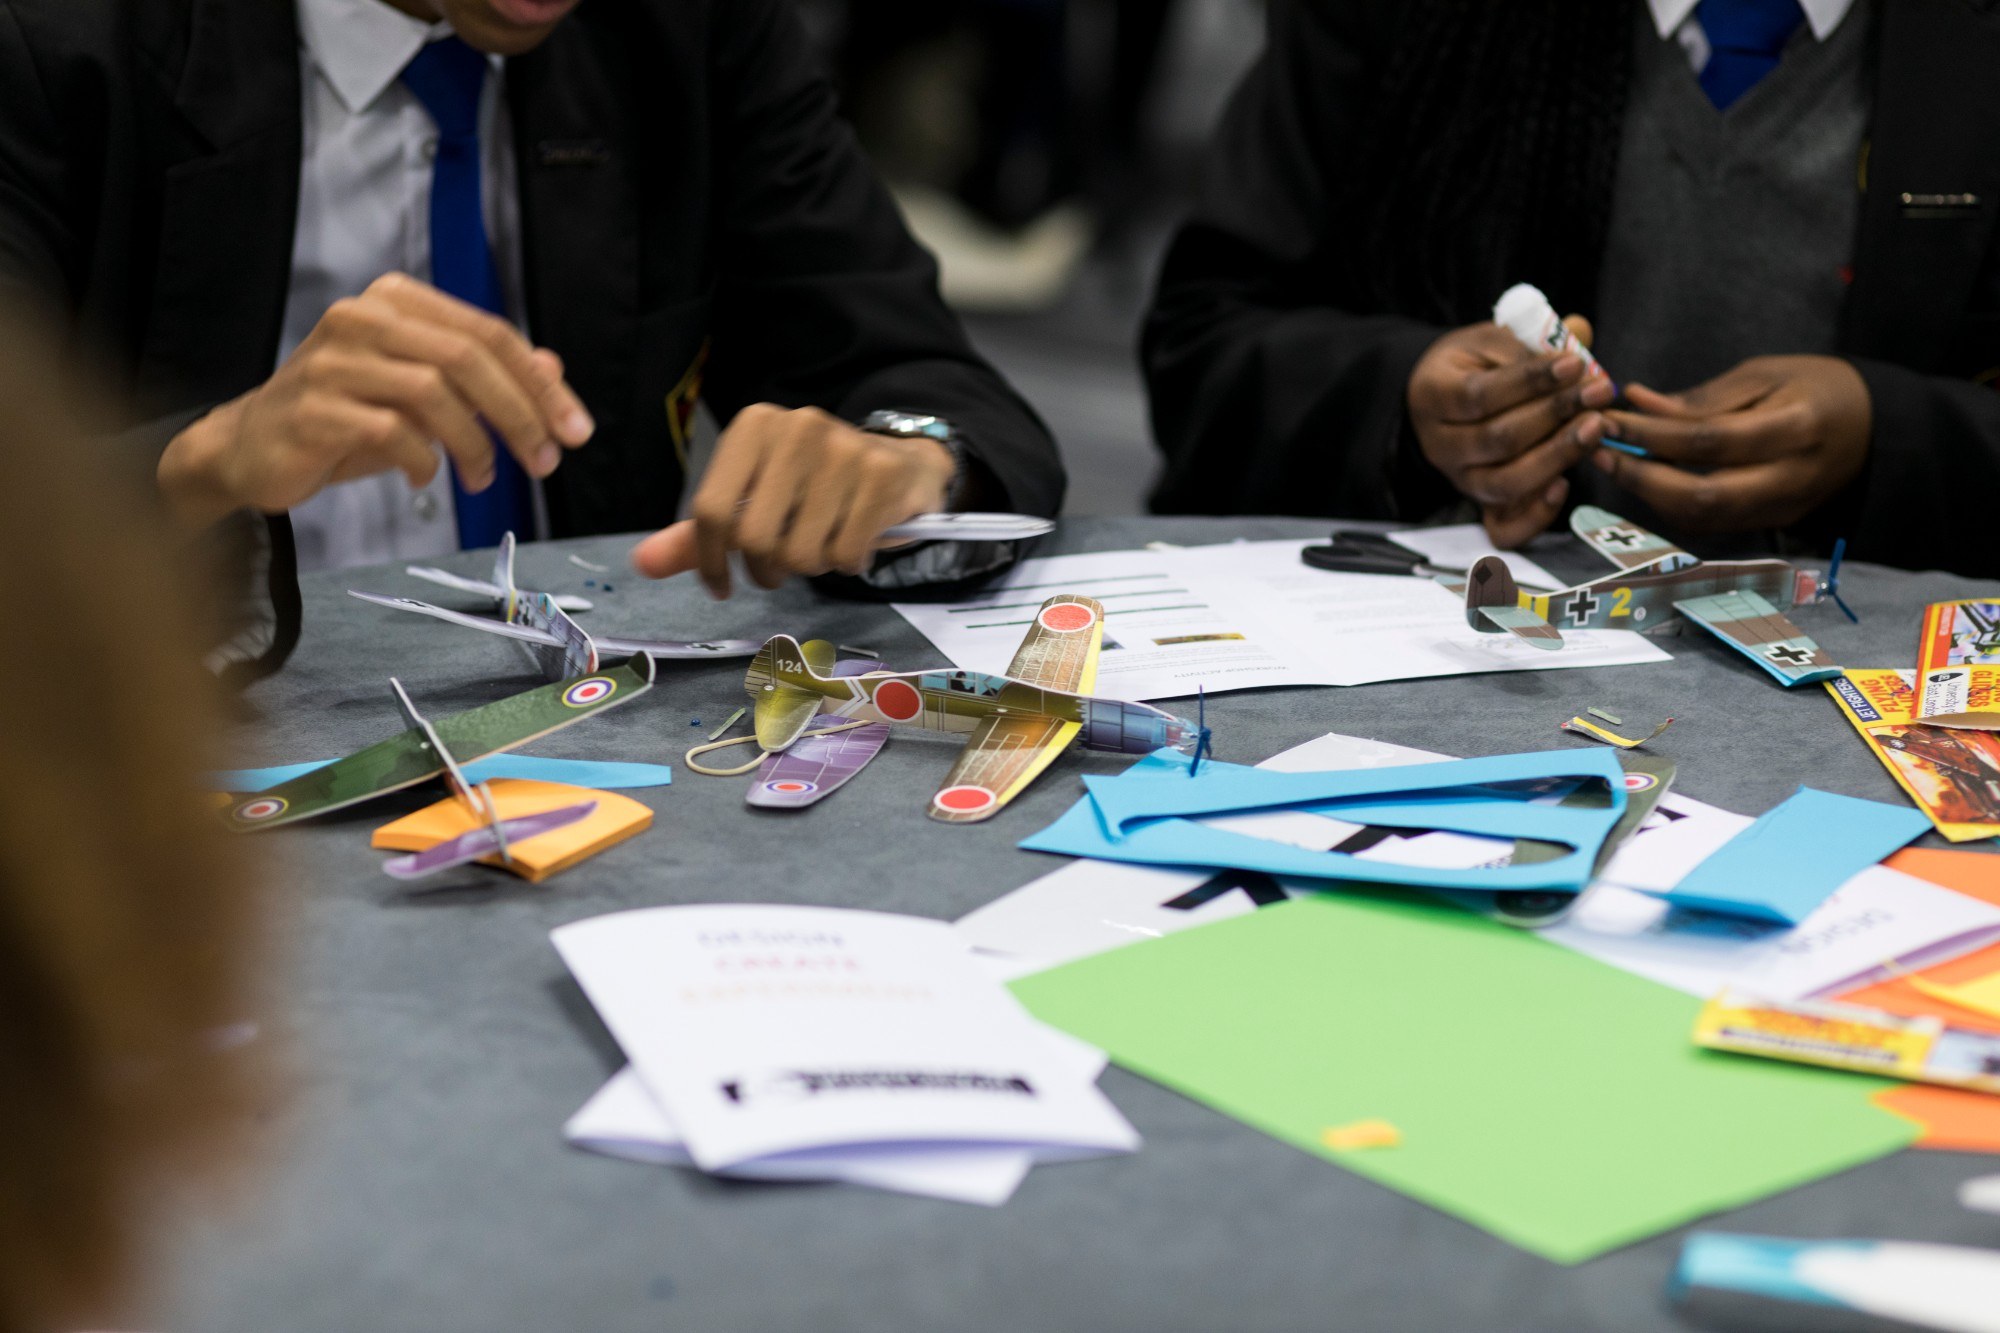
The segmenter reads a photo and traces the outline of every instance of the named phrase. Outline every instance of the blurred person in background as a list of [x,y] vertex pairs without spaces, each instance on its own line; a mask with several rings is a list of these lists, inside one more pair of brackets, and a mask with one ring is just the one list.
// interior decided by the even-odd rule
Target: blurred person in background
[[175,557],[175,540],[156,519],[128,462],[64,427],[53,368],[21,325],[0,324],[0,562],[16,600],[13,645],[0,656],[0,1333],[71,1333],[81,1327],[128,1327],[142,1319],[154,1245],[196,1181],[210,1188],[242,1149],[248,1112],[262,1090],[260,1042],[245,1043],[245,1021],[255,1013],[253,904],[246,872],[199,786],[216,739],[215,682],[199,663],[199,626]]
[[[1160,512],[1285,512],[1416,522],[1470,511],[1502,546],[1523,543],[1586,500],[1681,536],[1712,534],[1749,547],[1822,549],[1843,534],[1864,559],[1982,573],[2000,568],[1985,534],[1986,499],[2000,488],[2000,209],[2000,9],[1963,0],[1282,0],[1272,6],[1267,55],[1239,89],[1213,147],[1199,203],[1168,253],[1142,340],[1155,435],[1168,464],[1153,501]],[[1579,359],[1532,354],[1488,319],[1501,291],[1526,280],[1595,325],[1595,352],[1617,384],[1586,379]]]

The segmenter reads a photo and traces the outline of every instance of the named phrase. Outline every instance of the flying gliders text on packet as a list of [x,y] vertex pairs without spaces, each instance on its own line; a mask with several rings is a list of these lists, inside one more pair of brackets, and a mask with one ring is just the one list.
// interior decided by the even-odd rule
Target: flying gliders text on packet
[[998,813],[1076,739],[1086,748],[1136,755],[1167,747],[1191,754],[1204,745],[1204,728],[1149,705],[1092,695],[1103,634],[1104,608],[1093,599],[1060,593],[1043,603],[1005,675],[956,670],[840,675],[833,645],[817,640],[802,644],[785,635],[769,639],[752,662],[744,684],[752,699],[756,741],[769,755],[787,752],[822,717],[874,724],[905,725],[968,736],[967,743],[929,805],[931,817],[947,822],[978,822]]
[[1707,629],[1787,686],[1832,679],[1842,670],[1825,651],[1782,613],[1788,609],[1832,599],[1853,617],[1838,597],[1839,545],[1826,576],[1777,558],[1705,562],[1661,537],[1597,507],[1580,505],[1571,516],[1571,528],[1593,549],[1619,567],[1612,575],[1556,592],[1532,594],[1519,590],[1503,559],[1489,555],[1475,562],[1466,579],[1440,578],[1438,583],[1464,598],[1467,623],[1482,633],[1507,632],[1540,649],[1559,650],[1564,640],[1554,621],[1571,630],[1614,628],[1650,631],[1683,619]]

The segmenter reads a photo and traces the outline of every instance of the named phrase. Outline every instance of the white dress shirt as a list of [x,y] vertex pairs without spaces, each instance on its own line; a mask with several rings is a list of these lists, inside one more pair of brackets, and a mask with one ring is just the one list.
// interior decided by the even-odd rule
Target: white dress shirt
[[[426,43],[451,33],[448,25],[424,23],[379,0],[296,0],[301,34],[303,150],[299,204],[279,360],[289,357],[335,301],[359,294],[380,275],[397,270],[428,282],[432,273],[429,218],[437,129],[427,110],[400,81],[401,73]],[[399,471],[332,486],[291,512],[301,570],[437,556],[458,548],[449,465],[426,488],[414,492]],[[500,59],[495,57],[480,111],[482,185],[486,223],[510,317],[524,324],[515,165]]]
[[[1656,29],[1662,39],[1672,38],[1682,46],[1694,71],[1699,75],[1709,60],[1711,50],[1707,37],[1694,13],[1700,0],[1648,0]],[[1799,0],[1808,27],[1817,41],[1825,41],[1838,27],[1852,7],[1853,0]]]

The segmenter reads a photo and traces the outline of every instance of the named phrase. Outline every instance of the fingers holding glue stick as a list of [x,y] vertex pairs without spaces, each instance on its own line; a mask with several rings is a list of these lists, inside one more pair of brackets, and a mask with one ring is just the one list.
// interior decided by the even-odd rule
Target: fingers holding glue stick
[[1578,339],[1577,349],[1550,352],[1533,349],[1493,322],[1469,326],[1447,333],[1429,348],[1413,371],[1406,393],[1407,415],[1424,456],[1462,493],[1478,501],[1490,536],[1501,546],[1519,545],[1550,525],[1568,494],[1564,473],[1596,452],[1605,439],[1605,419],[1597,413],[1615,398],[1615,388],[1587,357],[1588,324],[1580,320],[1564,331]]

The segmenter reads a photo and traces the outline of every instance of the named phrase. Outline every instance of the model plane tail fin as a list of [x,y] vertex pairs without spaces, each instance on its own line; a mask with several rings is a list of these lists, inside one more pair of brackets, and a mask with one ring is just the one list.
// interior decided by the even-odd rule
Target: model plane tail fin
[[823,696],[816,684],[831,677],[837,653],[833,645],[817,639],[803,644],[782,634],[767,641],[752,661],[745,678],[745,688],[752,701],[754,730],[761,748],[776,753],[789,747],[818,712]]
[[510,621],[515,620],[520,596],[514,574],[516,547],[515,536],[511,530],[504,534],[497,548],[492,582],[498,590],[496,603],[504,618]]

